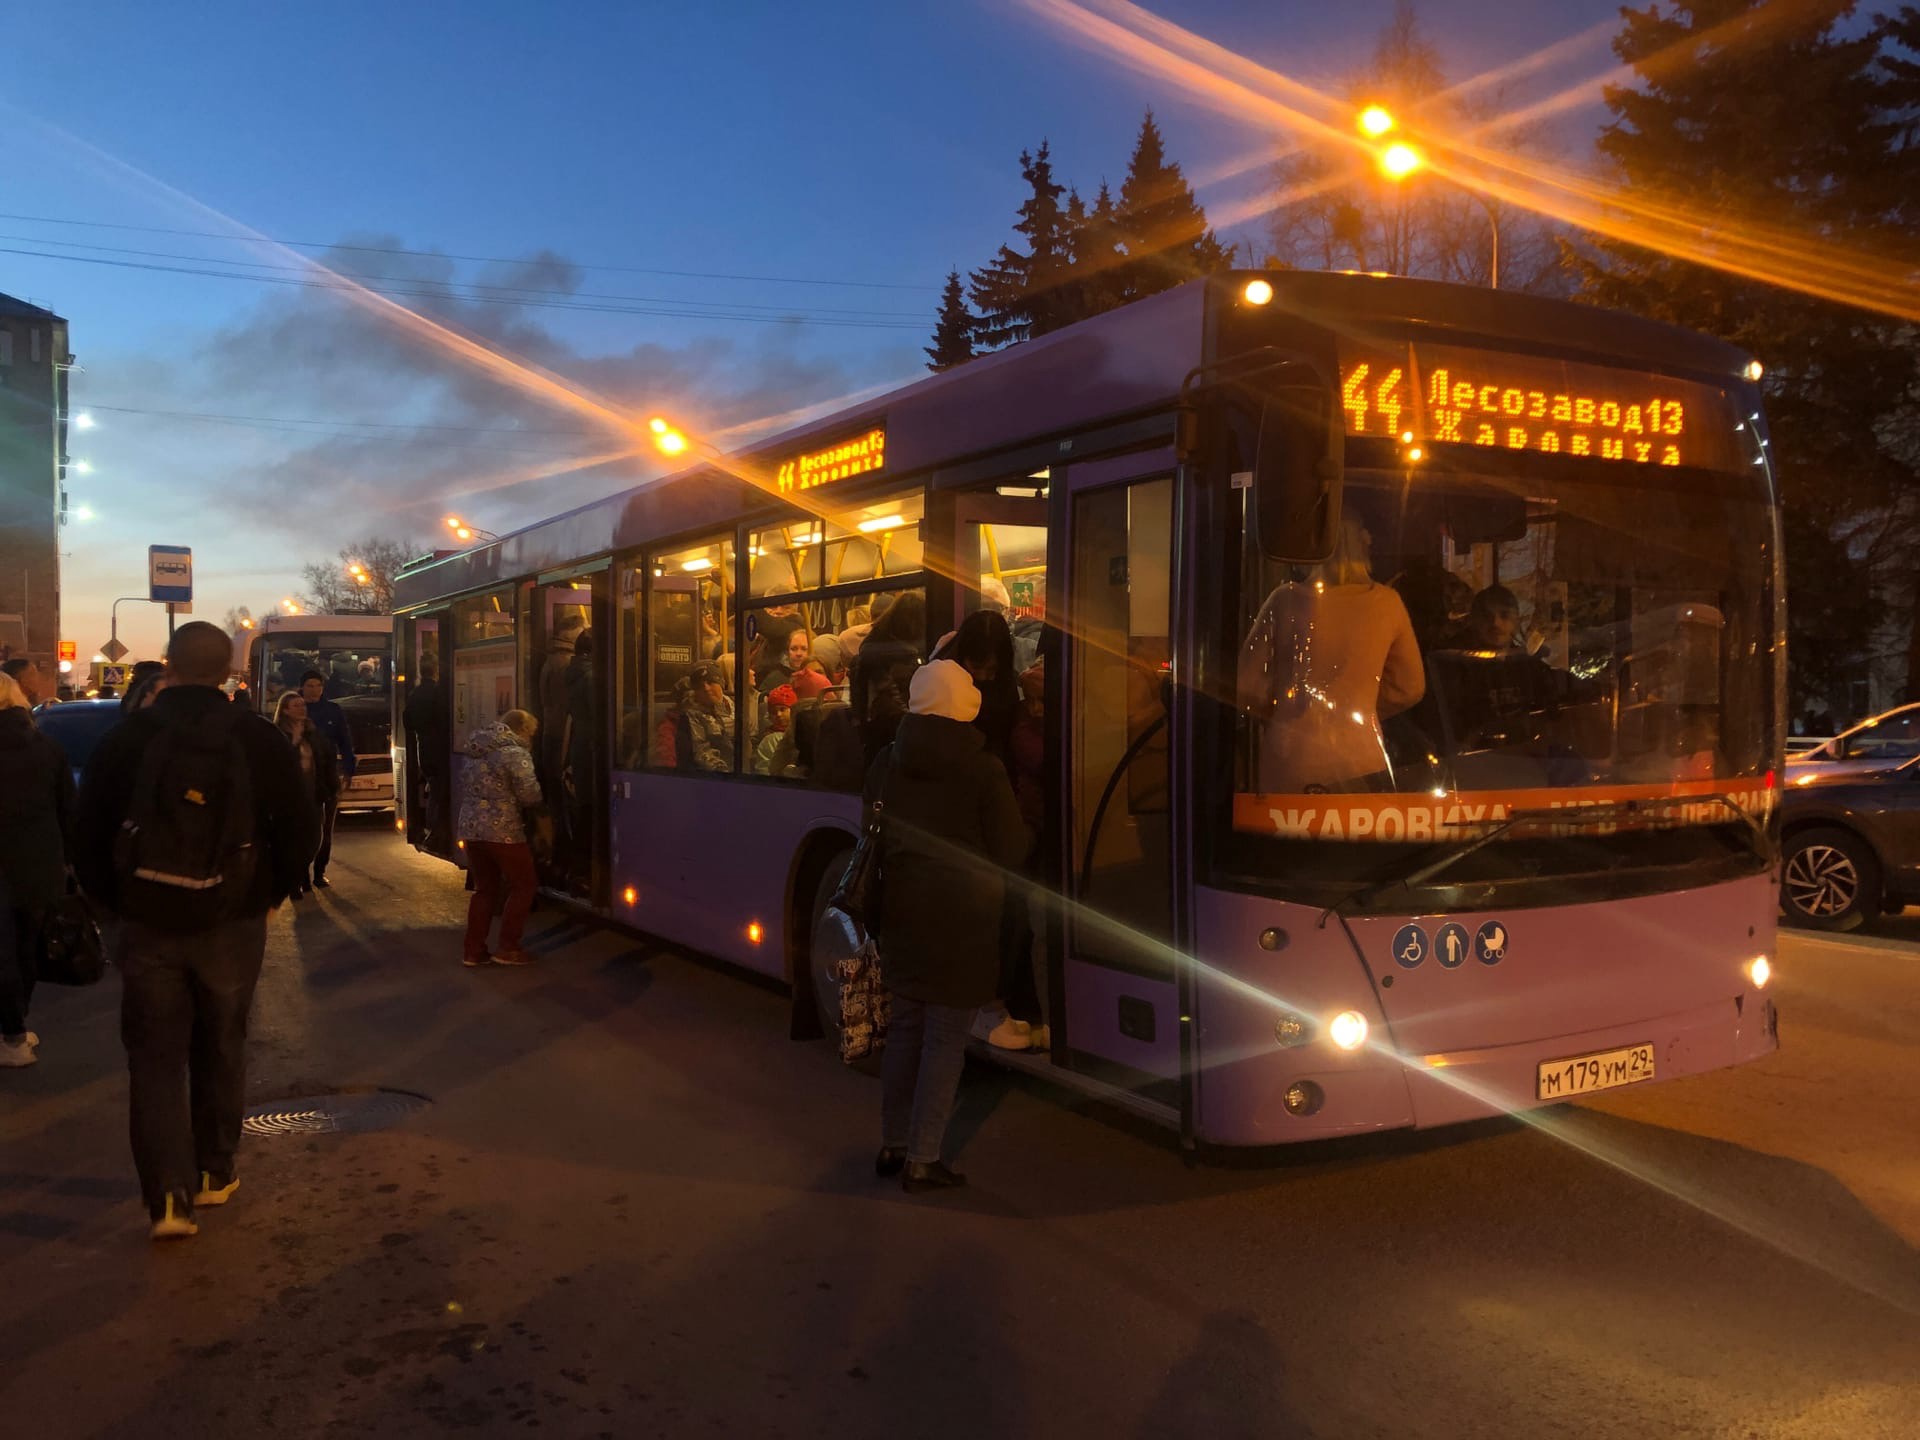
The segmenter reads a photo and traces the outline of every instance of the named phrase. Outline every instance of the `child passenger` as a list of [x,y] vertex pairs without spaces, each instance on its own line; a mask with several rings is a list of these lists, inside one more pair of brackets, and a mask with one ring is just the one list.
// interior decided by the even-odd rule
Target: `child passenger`
[[765,698],[768,720],[767,728],[756,747],[753,765],[754,773],[762,775],[775,775],[785,766],[777,763],[782,749],[787,743],[793,709],[799,698],[792,685],[782,684],[770,691]]

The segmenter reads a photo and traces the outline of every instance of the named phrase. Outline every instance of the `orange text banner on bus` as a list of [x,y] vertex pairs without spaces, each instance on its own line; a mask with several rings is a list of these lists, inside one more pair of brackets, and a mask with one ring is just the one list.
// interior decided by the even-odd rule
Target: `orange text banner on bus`
[[[1239,794],[1235,795],[1234,826],[1239,831],[1291,838],[1367,841],[1416,841],[1473,838],[1517,813],[1660,802],[1638,815],[1615,815],[1603,824],[1569,823],[1564,833],[1599,834],[1669,826],[1717,823],[1736,818],[1716,796],[1725,796],[1749,816],[1762,820],[1773,810],[1777,796],[1771,778],[1688,781],[1668,784],[1533,789],[1451,793],[1337,794]],[[1551,824],[1528,825],[1528,835],[1556,834]]]
[[1447,444],[1592,458],[1607,461],[1729,470],[1752,464],[1758,446],[1726,390],[1646,372],[1453,346],[1414,344],[1389,350],[1342,348],[1340,364],[1341,398],[1347,435],[1385,438],[1420,447]]
[[882,470],[885,457],[885,431],[883,427],[875,427],[861,435],[782,460],[776,471],[777,490],[783,495]]

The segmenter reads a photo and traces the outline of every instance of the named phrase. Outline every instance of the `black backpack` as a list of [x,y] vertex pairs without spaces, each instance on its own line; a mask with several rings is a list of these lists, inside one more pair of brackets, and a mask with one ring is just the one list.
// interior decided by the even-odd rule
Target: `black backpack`
[[236,729],[249,715],[239,706],[225,706],[198,723],[164,724],[144,748],[115,846],[114,859],[118,913],[158,929],[180,932],[201,931],[241,913],[251,889],[257,863],[256,823],[251,774]]

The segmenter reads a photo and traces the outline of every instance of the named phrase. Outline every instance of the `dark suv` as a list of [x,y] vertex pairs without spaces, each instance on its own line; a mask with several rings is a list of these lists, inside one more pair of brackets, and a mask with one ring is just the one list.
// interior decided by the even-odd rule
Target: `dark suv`
[[1920,903],[1920,756],[1874,770],[1840,774],[1824,781],[1814,772],[1791,769],[1783,795],[1783,859],[1781,906],[1789,923],[1829,931],[1850,931],[1870,923],[1881,913]]

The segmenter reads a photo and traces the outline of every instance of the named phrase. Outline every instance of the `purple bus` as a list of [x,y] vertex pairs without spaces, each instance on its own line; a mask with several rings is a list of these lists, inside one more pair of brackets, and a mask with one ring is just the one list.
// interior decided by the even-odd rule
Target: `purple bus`
[[467,733],[515,706],[542,718],[536,760],[561,831],[545,883],[608,919],[785,983],[797,1038],[837,1025],[836,964],[859,936],[828,903],[859,828],[858,787],[909,667],[973,610],[999,609],[1011,626],[1024,697],[1008,761],[1036,832],[1021,916],[1047,1021],[1046,1049],[994,1056],[1176,1127],[1187,1144],[1256,1145],[1461,1121],[1735,1064],[1776,1048],[1775,1010],[1764,992],[1775,944],[1776,779],[1783,744],[1784,666],[1778,500],[1751,357],[1706,337],[1572,303],[1391,277],[1247,272],[1212,277],[985,357],[769,440],[402,573],[395,592],[400,707],[432,676],[401,789],[413,842],[458,860],[447,824]]

